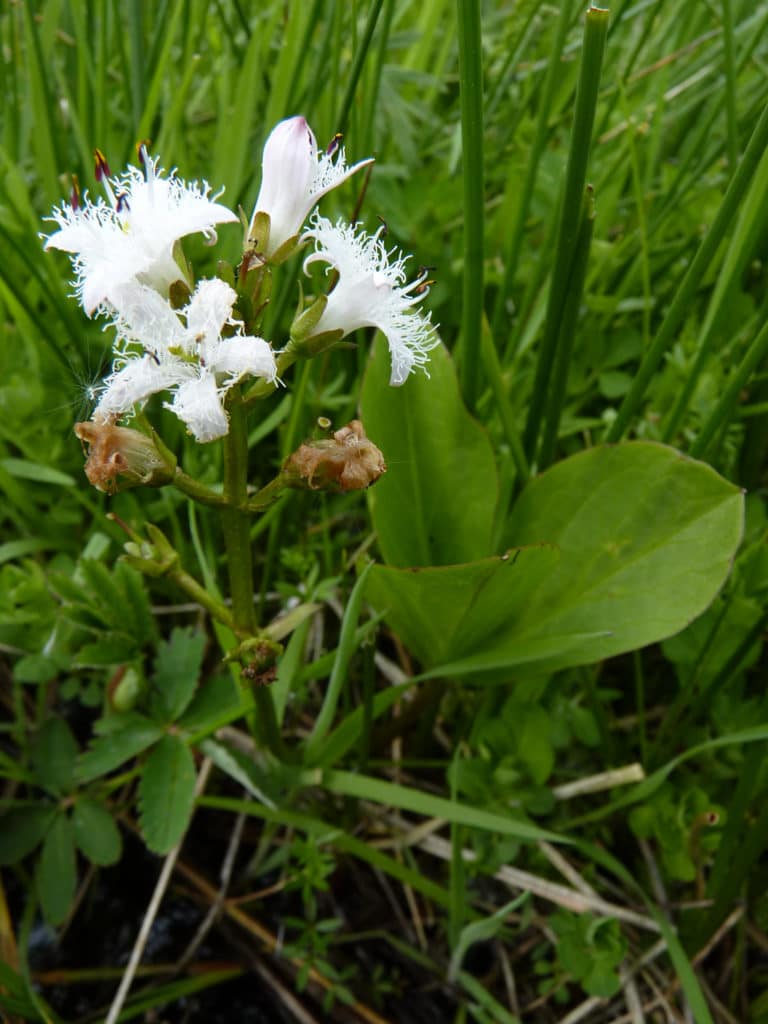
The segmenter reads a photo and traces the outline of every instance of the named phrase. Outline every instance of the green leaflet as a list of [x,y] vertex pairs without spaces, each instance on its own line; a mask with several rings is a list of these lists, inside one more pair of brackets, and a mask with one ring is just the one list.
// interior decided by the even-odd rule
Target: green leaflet
[[432,351],[428,367],[429,377],[415,372],[402,387],[389,387],[390,360],[383,337],[378,337],[364,380],[360,406],[367,434],[383,452],[389,470],[369,493],[371,511],[381,550],[387,564],[401,566],[444,565],[473,560],[489,554],[499,489],[492,446],[486,432],[469,414],[461,401],[453,363],[442,345]]
[[545,671],[592,662],[664,639],[678,632],[707,608],[725,581],[742,534],[743,495],[704,464],[683,457],[673,449],[653,443],[637,442],[589,450],[562,462],[527,485],[511,516],[504,539],[517,548],[509,556],[461,565],[403,570],[376,565],[369,576],[368,598],[433,673],[459,675],[524,665]]
[[147,846],[156,853],[167,854],[183,836],[191,817],[194,803],[195,773],[193,755],[178,735],[164,735],[148,756],[143,772],[139,788],[139,799],[142,830]]

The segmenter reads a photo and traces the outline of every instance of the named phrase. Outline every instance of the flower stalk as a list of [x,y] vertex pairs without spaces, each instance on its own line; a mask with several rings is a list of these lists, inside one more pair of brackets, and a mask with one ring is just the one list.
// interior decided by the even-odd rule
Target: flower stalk
[[[234,632],[241,636],[253,636],[257,633],[254,603],[253,563],[250,539],[250,518],[247,506],[248,440],[246,411],[240,399],[240,390],[237,385],[232,391],[228,404],[229,428],[224,444],[224,496],[228,504],[222,516],[228,568]],[[253,691],[257,709],[257,718],[252,724],[265,746],[278,757],[285,752],[270,689],[265,686],[256,686]]]

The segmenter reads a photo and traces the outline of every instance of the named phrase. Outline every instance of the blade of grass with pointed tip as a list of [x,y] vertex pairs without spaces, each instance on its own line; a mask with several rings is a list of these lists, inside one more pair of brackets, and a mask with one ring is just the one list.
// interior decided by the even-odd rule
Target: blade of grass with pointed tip
[[463,398],[471,411],[479,398],[482,333],[483,297],[484,220],[483,111],[483,80],[480,0],[457,0],[463,175],[463,229],[464,235],[463,300],[459,347],[459,366]]
[[553,460],[563,408],[567,398],[568,379],[578,320],[586,278],[594,223],[595,211],[591,185],[587,186],[580,223],[575,244],[567,292],[561,315],[553,376],[551,382],[541,446],[537,462],[539,470],[545,470]]
[[355,636],[363,601],[364,587],[374,563],[370,562],[357,579],[349,598],[343,616],[339,641],[333,668],[324,699],[305,749],[305,763],[311,764],[332,724],[343,686],[346,681],[350,661],[357,648],[355,642]]
[[358,45],[344,96],[340,105],[337,117],[337,131],[343,134],[347,127],[350,113],[362,71],[371,43],[382,6],[384,0],[372,0],[362,37]]
[[[515,219],[503,257],[504,277],[496,298],[492,322],[492,336],[499,341],[505,305],[513,284],[519,261],[523,232],[528,215],[541,160],[548,136],[551,112],[560,76],[561,57],[573,11],[573,3],[561,2],[557,23],[547,61],[547,70],[538,105],[535,133],[526,165],[525,177],[521,189],[516,179],[511,187],[520,192],[515,211]],[[507,343],[505,350],[508,355],[511,347]]]
[[574,121],[561,203],[552,277],[550,284],[544,333],[537,359],[534,383],[523,441],[527,458],[532,461],[537,450],[542,420],[546,406],[548,385],[554,367],[562,313],[567,297],[575,253],[589,158],[608,21],[608,10],[591,6],[586,12],[579,82],[575,104]]

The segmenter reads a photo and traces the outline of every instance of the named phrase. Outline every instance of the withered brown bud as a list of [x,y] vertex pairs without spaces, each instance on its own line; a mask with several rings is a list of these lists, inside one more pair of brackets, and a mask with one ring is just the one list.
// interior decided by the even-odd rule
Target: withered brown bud
[[84,470],[91,484],[98,489],[110,494],[136,486],[163,486],[173,479],[175,466],[169,464],[161,455],[151,438],[136,430],[120,427],[108,421],[104,422],[87,421],[75,424],[74,431],[77,437],[89,446]]
[[382,453],[374,443],[367,438],[362,423],[358,420],[354,420],[328,438],[304,444],[287,459],[283,466],[283,477],[287,486],[317,490],[348,491],[366,488],[375,482],[387,469]]

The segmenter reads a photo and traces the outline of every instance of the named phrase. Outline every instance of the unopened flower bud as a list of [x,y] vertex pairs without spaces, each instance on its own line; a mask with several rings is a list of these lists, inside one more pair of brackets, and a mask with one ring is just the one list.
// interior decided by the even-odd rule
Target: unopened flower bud
[[163,486],[173,479],[175,465],[170,463],[163,457],[150,437],[136,430],[119,427],[108,421],[102,422],[88,421],[75,424],[74,431],[77,437],[89,446],[85,472],[91,484],[98,489],[110,494],[136,486]]
[[374,483],[387,469],[382,453],[374,443],[367,438],[362,423],[358,420],[354,420],[328,438],[304,444],[287,459],[283,466],[282,476],[287,486],[299,489],[342,491],[364,489]]

